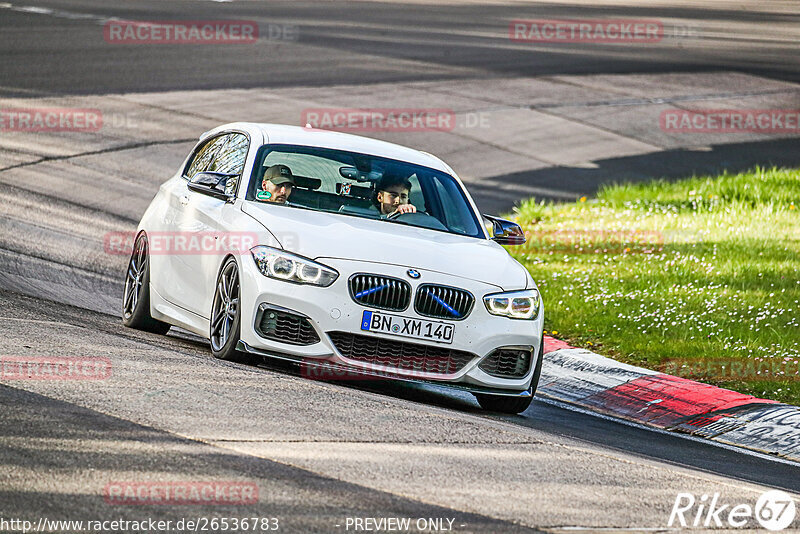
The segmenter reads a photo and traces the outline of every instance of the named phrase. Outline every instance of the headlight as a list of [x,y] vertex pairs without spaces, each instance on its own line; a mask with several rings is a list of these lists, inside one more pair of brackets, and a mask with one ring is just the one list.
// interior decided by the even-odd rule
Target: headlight
[[300,256],[286,252],[282,250],[265,246],[257,246],[251,249],[251,253],[256,264],[260,271],[266,276],[295,283],[315,285],[325,287],[330,286],[338,276],[338,272],[329,267]]
[[515,319],[534,319],[538,316],[540,305],[540,296],[538,290],[534,289],[526,290],[486,295],[483,300],[488,312],[494,315],[503,316]]

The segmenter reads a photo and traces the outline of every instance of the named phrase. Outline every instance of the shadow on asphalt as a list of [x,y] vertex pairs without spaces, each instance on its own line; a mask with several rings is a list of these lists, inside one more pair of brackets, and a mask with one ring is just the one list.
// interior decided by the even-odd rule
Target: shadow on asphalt
[[[643,427],[626,425],[619,422],[572,410],[536,399],[528,410],[521,415],[514,416],[488,413],[481,410],[471,394],[438,386],[379,381],[357,382],[336,382],[337,387],[350,388],[462,413],[532,429],[545,434],[539,438],[558,442],[565,438],[627,454],[647,460],[665,462],[679,468],[689,467],[758,484],[800,492],[800,466],[778,462],[674,435],[653,431]],[[176,328],[166,337],[125,328],[118,317],[93,312],[66,305],[60,305],[57,312],[60,321],[166,349],[178,350],[199,359],[213,359],[207,341]],[[270,360],[257,367],[218,361],[220,365],[236,367],[267,375],[273,372],[300,377],[299,365],[277,360]],[[41,300],[0,291],[0,297],[11,297],[18,312],[24,315],[35,313],[39,319],[51,312],[41,310]],[[7,425],[6,434],[12,428],[23,429],[24,425]],[[92,428],[102,428],[96,424]]]
[[[470,527],[465,532],[539,532],[532,529],[484,516],[450,509],[320,475],[304,469],[258,457],[236,453],[45,396],[0,384],[0,477],[4,482],[0,492],[0,514],[5,517],[65,519],[145,521],[149,518],[176,521],[197,516],[240,517],[246,508],[247,517],[280,517],[281,532],[332,532],[345,517],[450,517]],[[133,491],[139,484],[179,482],[209,484],[213,481],[256,484],[255,502],[240,502],[234,493],[220,498],[203,493],[204,501],[188,507],[182,502],[168,502],[163,491],[156,493]],[[114,500],[108,490],[110,484],[128,489]],[[172,532],[190,529],[168,529]]]
[[[519,193],[506,190],[511,185],[520,187],[516,191],[523,190],[527,187],[537,187],[571,194],[576,198],[593,195],[604,185],[615,183],[634,183],[649,182],[656,178],[663,178],[670,181],[682,179],[693,175],[715,175],[725,171],[736,173],[751,169],[756,166],[770,167],[775,166],[800,167],[800,138],[717,145],[712,145],[708,151],[684,149],[667,150],[642,155],[595,160],[596,168],[563,167],[552,167],[495,176],[468,183],[467,187],[481,210],[488,213],[501,213],[510,211],[519,200]],[[536,195],[537,200],[564,200],[554,196]]]
[[[328,382],[344,387],[479,416],[483,418],[497,420],[553,435],[554,440],[564,437],[645,459],[662,461],[677,467],[691,467],[710,473],[800,493],[800,466],[791,465],[721,447],[705,442],[688,439],[684,436],[658,432],[644,427],[631,425],[572,410],[565,406],[547,402],[539,398],[535,399],[530,408],[520,415],[506,415],[486,412],[479,407],[471,394],[434,385],[370,380],[366,381]],[[258,367],[262,370],[300,376],[299,365],[281,361],[268,361]]]

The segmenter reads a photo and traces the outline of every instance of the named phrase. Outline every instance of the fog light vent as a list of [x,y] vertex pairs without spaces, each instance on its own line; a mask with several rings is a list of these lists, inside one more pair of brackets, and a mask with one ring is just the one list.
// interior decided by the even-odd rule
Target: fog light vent
[[265,338],[297,345],[311,345],[319,342],[320,338],[307,318],[277,307],[267,307],[262,305],[259,309],[256,319],[256,329],[259,335]]
[[491,353],[479,364],[479,368],[486,373],[492,376],[500,378],[523,378],[530,371],[534,353],[532,347],[527,349],[517,348],[503,348],[497,349]]

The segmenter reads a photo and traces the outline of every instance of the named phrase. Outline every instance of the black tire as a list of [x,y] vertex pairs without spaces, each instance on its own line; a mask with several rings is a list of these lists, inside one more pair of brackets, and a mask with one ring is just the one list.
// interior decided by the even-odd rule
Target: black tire
[[150,278],[149,269],[149,249],[146,235],[142,233],[138,237],[134,245],[133,251],[127,268],[125,286],[123,297],[123,324],[127,327],[163,335],[169,331],[171,325],[151,317],[150,312],[149,285]]
[[253,364],[256,359],[251,355],[241,352],[236,349],[240,337],[241,327],[241,310],[239,305],[241,292],[238,265],[233,257],[227,259],[220,270],[216,283],[212,306],[209,336],[212,354],[218,359],[240,363]]
[[531,390],[531,398],[535,395],[540,379],[542,368],[544,353],[544,337],[542,333],[541,338],[540,345],[538,354],[538,358],[530,386]]
[[531,393],[531,397],[514,397],[486,394],[474,394],[479,404],[484,410],[510,414],[519,414],[525,411],[530,405],[539,383],[542,368],[544,344],[542,337],[533,376],[530,384]]

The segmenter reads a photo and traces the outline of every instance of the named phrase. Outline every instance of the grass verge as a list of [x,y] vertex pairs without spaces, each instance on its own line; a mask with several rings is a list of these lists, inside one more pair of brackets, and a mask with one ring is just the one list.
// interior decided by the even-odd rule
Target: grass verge
[[527,201],[515,209],[516,218],[528,235],[528,243],[508,250],[529,269],[540,288],[546,312],[546,330],[555,336],[619,360],[770,399],[800,405],[800,170],[796,169],[756,169],[750,172],[709,177],[696,177],[676,182],[658,181],[634,185],[617,185],[603,188],[595,199],[566,204],[549,204]]

